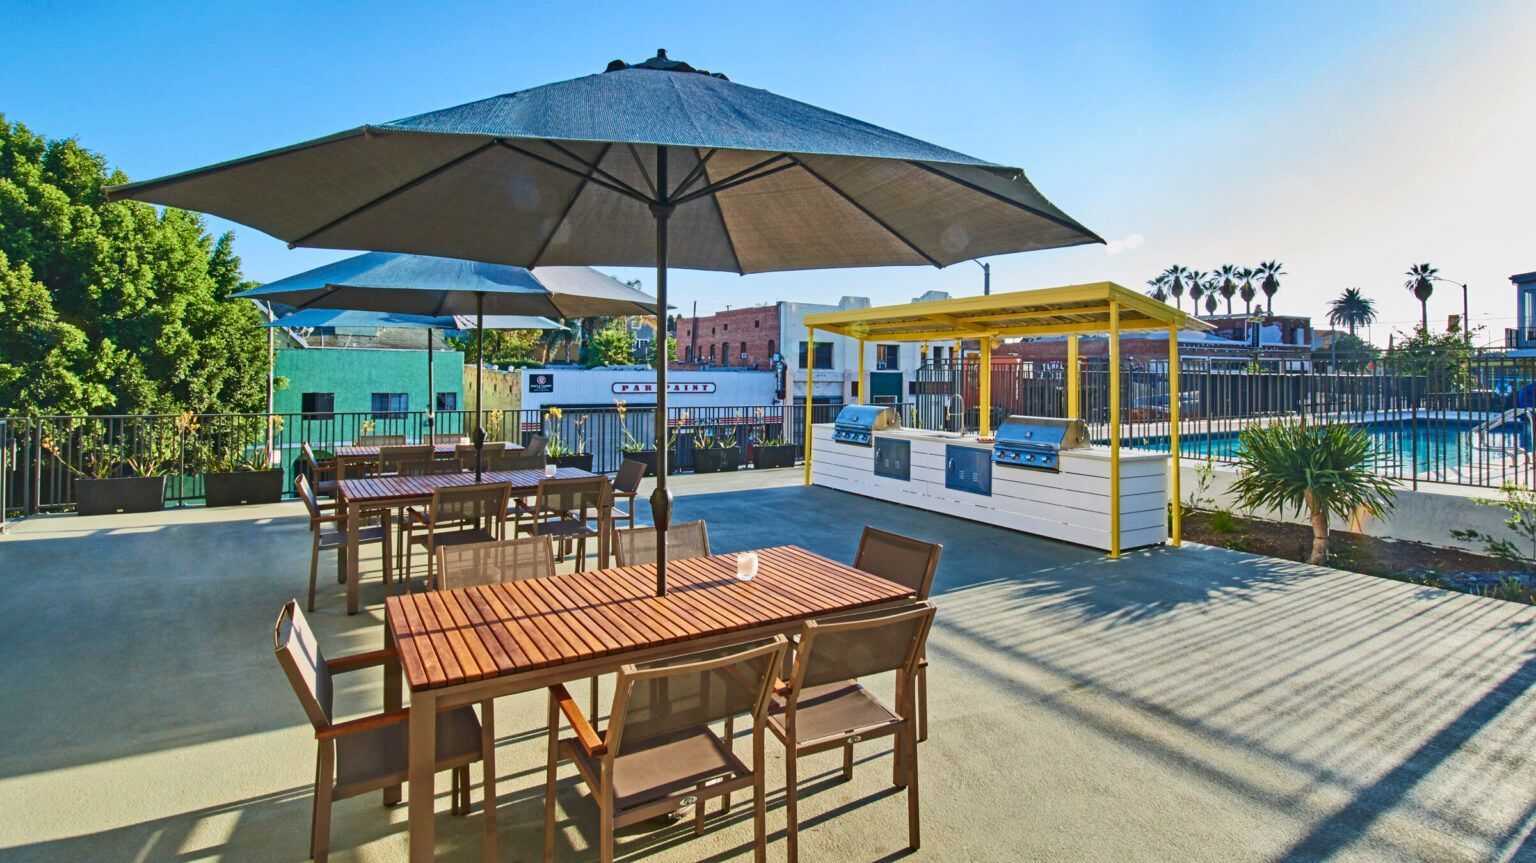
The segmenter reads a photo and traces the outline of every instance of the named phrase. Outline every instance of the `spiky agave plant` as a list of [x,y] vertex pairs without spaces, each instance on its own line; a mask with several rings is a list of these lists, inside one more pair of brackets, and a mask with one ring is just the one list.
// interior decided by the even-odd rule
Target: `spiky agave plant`
[[1380,518],[1393,510],[1395,491],[1390,480],[1374,472],[1376,457],[1370,436],[1362,429],[1337,423],[1320,424],[1299,420],[1246,428],[1241,434],[1237,465],[1239,474],[1231,489],[1244,509],[1270,508],[1283,514],[1306,512],[1314,534],[1308,564],[1326,565],[1331,515],[1346,519],[1359,510]]

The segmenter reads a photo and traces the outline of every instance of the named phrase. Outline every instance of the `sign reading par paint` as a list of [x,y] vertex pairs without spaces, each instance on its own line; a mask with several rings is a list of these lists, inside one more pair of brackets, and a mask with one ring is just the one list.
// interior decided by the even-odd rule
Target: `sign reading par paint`
[[[716,384],[712,382],[668,382],[667,387],[668,394],[708,394],[716,392]],[[618,381],[611,384],[611,391],[615,394],[654,394],[656,390],[655,382],[626,382]]]
[[528,378],[528,391],[532,393],[552,393],[554,388],[554,381],[552,373],[531,373]]

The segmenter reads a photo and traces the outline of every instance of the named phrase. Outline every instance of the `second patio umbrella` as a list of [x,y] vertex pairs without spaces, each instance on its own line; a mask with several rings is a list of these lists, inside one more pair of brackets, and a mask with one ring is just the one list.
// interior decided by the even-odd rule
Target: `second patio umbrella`
[[[639,65],[611,62],[605,72],[337,134],[172,176],[114,188],[107,194],[215,213],[302,246],[384,249],[460,257],[535,267],[565,264],[655,266],[657,303],[666,307],[669,266],[746,273],[813,268],[948,264],[993,255],[1103,241],[1050,203],[1018,169],[997,165],[696,69],[661,53]],[[670,516],[665,446],[659,449],[651,516],[658,529],[657,592],[666,590],[665,532]],[[666,363],[657,362],[656,439],[667,439]]]

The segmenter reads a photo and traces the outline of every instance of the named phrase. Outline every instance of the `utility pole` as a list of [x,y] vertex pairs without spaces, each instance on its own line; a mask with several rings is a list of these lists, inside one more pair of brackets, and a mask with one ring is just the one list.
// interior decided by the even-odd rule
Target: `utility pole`
[[690,340],[690,353],[694,362],[698,362],[699,358],[697,347],[698,328],[697,301],[692,302],[692,314]]
[[1458,282],[1447,278],[1436,276],[1431,280],[1443,282],[1460,287],[1463,295],[1463,312],[1460,325],[1463,333],[1464,346],[1470,347],[1470,330],[1468,288],[1467,284]]
[[990,296],[990,263],[984,263],[978,260],[973,260],[973,263],[977,263],[983,270],[984,274],[984,296]]

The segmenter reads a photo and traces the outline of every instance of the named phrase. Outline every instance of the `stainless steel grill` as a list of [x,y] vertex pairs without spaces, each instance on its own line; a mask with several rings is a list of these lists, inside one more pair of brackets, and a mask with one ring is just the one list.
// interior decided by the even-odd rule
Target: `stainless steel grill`
[[848,405],[839,412],[834,423],[833,440],[840,443],[862,446],[872,446],[873,432],[893,428],[898,428],[900,424],[895,410],[891,407],[871,405]]
[[995,464],[1055,472],[1060,470],[1060,450],[1087,447],[1088,441],[1086,427],[1082,420],[1026,416],[1009,416],[996,430],[992,459]]

